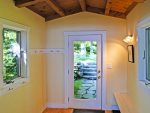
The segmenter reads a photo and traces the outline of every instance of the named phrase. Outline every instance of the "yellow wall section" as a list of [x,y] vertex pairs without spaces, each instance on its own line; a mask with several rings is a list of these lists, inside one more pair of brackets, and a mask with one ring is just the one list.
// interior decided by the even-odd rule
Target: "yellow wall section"
[[145,2],[138,5],[137,6],[128,16],[127,18],[128,28],[128,33],[133,35],[135,39],[134,45],[135,47],[135,62],[134,64],[130,63],[128,63],[128,79],[127,86],[128,92],[131,97],[132,98],[135,105],[138,110],[139,108],[139,112],[142,113],[150,113],[150,106],[149,108],[150,102],[150,94],[148,90],[150,90],[150,89],[147,89],[146,86],[140,84],[138,80],[138,75],[137,71],[138,63],[138,56],[137,39],[137,32],[136,25],[137,25],[139,21],[141,21],[147,17],[150,16],[150,1],[148,0],[145,1]]
[[[30,82],[21,87],[17,88],[16,90],[12,91],[5,95],[1,96],[0,97],[0,113],[41,113],[45,107],[46,102],[45,93],[45,64],[44,55],[29,55],[30,69]],[[26,25],[24,26],[29,26],[31,29],[29,35],[29,48],[44,48],[45,38],[45,34],[46,29],[45,22],[43,18],[37,15],[31,11],[25,8],[18,8],[14,6],[13,1],[14,0],[0,0],[0,18],[8,19],[9,20],[18,23]]]
[[[88,31],[93,30],[106,30],[106,35],[107,40],[106,47],[106,57],[107,55],[106,62],[108,64],[112,64],[113,69],[105,69],[107,70],[106,74],[107,78],[107,105],[116,105],[114,100],[113,93],[115,91],[126,91],[126,86],[127,64],[127,53],[126,49],[123,45],[121,40],[125,37],[126,29],[126,20],[110,17],[97,14],[89,13],[85,12],[87,13],[80,13],[73,15],[54,20],[47,22],[47,45],[46,43],[47,48],[64,48],[64,32],[67,31],[80,31],[84,30]],[[59,105],[64,104],[64,93],[65,89],[64,84],[64,78],[65,80],[64,71],[65,67],[64,66],[64,55],[62,54],[55,54],[53,55],[49,55],[47,56],[48,84],[48,104],[52,105],[57,104]]]

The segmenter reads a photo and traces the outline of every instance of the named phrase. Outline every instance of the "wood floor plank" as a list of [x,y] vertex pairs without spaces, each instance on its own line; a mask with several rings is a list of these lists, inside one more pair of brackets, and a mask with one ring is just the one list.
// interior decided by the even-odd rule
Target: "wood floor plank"
[[49,109],[47,109],[42,113],[73,113],[73,109],[53,109],[47,108]]
[[110,110],[105,110],[105,113],[112,113],[112,111]]

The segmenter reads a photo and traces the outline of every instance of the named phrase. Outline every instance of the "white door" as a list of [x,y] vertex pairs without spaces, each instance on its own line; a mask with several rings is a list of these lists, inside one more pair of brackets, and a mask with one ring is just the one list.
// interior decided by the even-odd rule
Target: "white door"
[[101,93],[102,89],[101,83],[102,85],[102,78],[101,80],[102,74],[101,76],[102,66],[102,41],[102,35],[83,35],[81,36],[69,36],[69,81],[69,107],[72,108],[91,109],[101,109],[102,103],[102,91]]

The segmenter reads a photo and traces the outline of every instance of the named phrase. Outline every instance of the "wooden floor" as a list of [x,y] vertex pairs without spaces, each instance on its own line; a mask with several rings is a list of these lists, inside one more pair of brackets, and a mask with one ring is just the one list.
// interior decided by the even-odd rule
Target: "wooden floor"
[[[43,113],[73,113],[73,109],[52,109],[48,108],[50,109],[46,109]],[[105,111],[105,113],[112,113],[112,111]]]
[[73,113],[73,109],[47,109],[42,113]]

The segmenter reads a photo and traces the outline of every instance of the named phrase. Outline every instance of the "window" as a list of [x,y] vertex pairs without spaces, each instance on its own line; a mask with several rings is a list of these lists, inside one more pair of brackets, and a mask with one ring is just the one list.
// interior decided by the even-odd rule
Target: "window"
[[148,18],[147,18],[144,20],[140,22],[139,21],[137,28],[138,26],[138,74],[139,80],[143,82],[147,85],[149,85],[150,83],[150,17]]
[[19,24],[6,20],[0,18],[0,34],[1,32],[0,38],[0,42],[2,46],[0,46],[1,49],[0,54],[0,86],[0,95],[2,95],[9,91],[14,89],[28,81],[29,77],[28,72],[28,57],[27,53],[28,49],[27,43],[29,28],[23,25]]
[[[27,71],[26,64],[27,57],[26,56],[26,49],[25,45],[26,45],[26,41],[22,42],[21,31],[17,31],[12,29],[4,28],[3,31],[3,79],[4,83],[9,84],[9,83],[13,83],[14,82],[13,80],[20,77],[24,77],[25,76]],[[24,44],[22,44],[23,42]]]
[[146,29],[145,31],[146,33],[145,38],[145,42],[146,48],[145,46],[146,52],[145,50],[146,54],[146,80],[150,81],[150,27]]

